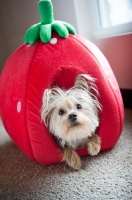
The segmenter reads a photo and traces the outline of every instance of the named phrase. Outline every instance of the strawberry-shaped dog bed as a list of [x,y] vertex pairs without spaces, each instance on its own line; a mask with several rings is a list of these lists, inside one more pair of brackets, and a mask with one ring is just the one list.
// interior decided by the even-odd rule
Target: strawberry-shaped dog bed
[[[75,78],[79,74],[89,74],[98,80],[96,82],[100,95],[99,100],[102,106],[102,111],[99,116],[100,120],[100,125],[97,131],[102,141],[101,146],[101,150],[107,150],[112,148],[117,142],[121,133],[123,124],[123,116],[124,116],[122,100],[116,79],[106,59],[97,47],[89,41],[81,36],[75,35],[75,31],[73,27],[67,23],[60,21],[55,21],[53,14],[52,4],[50,0],[40,0],[39,7],[41,22],[31,27],[27,32],[24,38],[25,43],[10,56],[5,65],[0,77],[0,114],[4,125],[9,135],[16,144],[27,156],[41,164],[48,165],[58,163],[62,161],[62,157],[58,146],[50,134],[48,129],[41,120],[41,116],[42,96],[45,89],[49,88],[54,84],[62,88],[68,89],[73,86]],[[87,148],[76,150],[80,156],[87,155]]]

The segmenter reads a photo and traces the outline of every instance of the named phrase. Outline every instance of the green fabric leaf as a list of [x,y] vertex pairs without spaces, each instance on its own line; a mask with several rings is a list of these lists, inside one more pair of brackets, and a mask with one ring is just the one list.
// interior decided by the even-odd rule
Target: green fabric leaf
[[62,21],[55,21],[54,19],[53,6],[51,0],[40,0],[38,4],[39,11],[40,15],[41,22],[30,27],[26,33],[24,37],[24,43],[28,43],[32,44],[36,43],[40,38],[42,41],[42,42],[47,43],[51,40],[52,32],[53,31],[57,32],[59,36],[63,38],[67,38],[69,33],[74,34],[75,36],[76,32],[75,29],[69,24]]
[[40,23],[36,24],[30,27],[27,31],[24,37],[24,42],[27,43],[33,44],[37,42],[38,41],[40,37],[39,38],[40,27]]
[[68,31],[66,27],[60,22],[58,21],[54,21],[52,24],[52,30],[56,31],[58,34],[60,36],[64,38],[67,38],[68,36]]
[[62,22],[68,30],[69,33],[75,35],[76,35],[76,31],[74,27],[68,23],[64,22]]
[[51,32],[51,24],[46,24],[48,25],[41,25],[40,32],[40,39],[43,41],[41,42],[48,43],[51,39],[51,35],[52,37]]

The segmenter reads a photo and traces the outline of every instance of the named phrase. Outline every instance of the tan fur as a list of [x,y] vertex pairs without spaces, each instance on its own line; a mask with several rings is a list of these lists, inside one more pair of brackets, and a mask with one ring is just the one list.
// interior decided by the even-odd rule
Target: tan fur
[[76,151],[71,148],[67,147],[64,147],[63,151],[62,149],[63,160],[66,161],[67,164],[71,167],[77,170],[81,169],[81,162],[80,158],[76,152]]
[[100,150],[101,146],[101,141],[100,137],[96,134],[93,134],[90,138],[89,136],[88,143],[88,153],[93,156],[98,154]]
[[[41,113],[41,117],[44,122],[46,126],[48,126],[51,133],[56,137],[59,142],[59,144],[63,150],[64,155],[63,156],[69,165],[76,169],[80,167],[76,166],[81,166],[79,163],[79,157],[76,153],[75,150],[83,147],[88,145],[88,149],[91,155],[94,155],[98,153],[100,148],[99,138],[96,137],[96,141],[93,133],[94,133],[99,125],[98,113],[101,109],[101,106],[97,99],[98,93],[97,88],[95,84],[95,79],[88,75],[80,74],[77,78],[73,87],[66,91],[61,89],[62,88],[55,87],[45,90],[43,97],[43,101]],[[73,114],[77,116],[76,122],[69,120],[69,115]],[[64,114],[62,115],[59,114],[60,110],[64,110]],[[81,105],[82,108],[80,109],[77,108],[77,104]],[[71,158],[73,161],[72,163]],[[87,142],[90,141],[92,142]]]

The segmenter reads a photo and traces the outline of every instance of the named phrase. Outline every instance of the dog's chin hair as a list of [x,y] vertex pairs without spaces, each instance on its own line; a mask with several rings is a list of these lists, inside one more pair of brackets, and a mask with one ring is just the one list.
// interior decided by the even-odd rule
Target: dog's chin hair
[[76,148],[80,146],[80,143],[82,147],[82,139],[84,142],[84,138],[86,142],[87,141],[86,138],[90,137],[95,131],[99,124],[98,118],[96,114],[93,111],[90,115],[89,113],[90,112],[86,110],[82,113],[78,113],[78,120],[76,125],[71,124],[67,118],[62,117],[62,119],[58,114],[58,110],[57,112],[55,108],[54,111],[52,113],[49,123],[49,129],[52,134],[58,138],[64,140],[63,143],[65,142],[74,148]]
[[57,133],[56,132],[58,130],[54,130],[56,131],[53,134],[61,147],[64,148],[64,146],[72,147],[74,149],[80,148],[87,145],[87,142],[86,144],[88,137],[90,137],[92,135],[88,128],[86,126],[80,125],[75,125],[77,126],[73,126],[69,128],[68,128],[66,132],[63,130],[59,135],[59,129]]
[[68,131],[66,133],[63,129],[63,133],[62,130],[60,136],[59,135],[59,129],[56,135],[56,129],[54,133],[53,132],[53,137],[54,135],[56,140],[62,148],[66,147],[64,146],[71,147],[74,149],[83,148],[81,147],[87,146],[87,141],[89,136],[90,138],[94,132],[91,132],[89,128],[87,127],[89,126],[83,125],[75,125],[77,126],[72,126],[66,130]]

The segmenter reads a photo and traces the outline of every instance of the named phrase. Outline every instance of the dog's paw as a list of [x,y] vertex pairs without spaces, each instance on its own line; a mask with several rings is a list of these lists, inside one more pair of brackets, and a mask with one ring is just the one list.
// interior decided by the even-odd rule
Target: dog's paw
[[88,151],[89,155],[95,156],[96,155],[100,152],[101,145],[101,141],[98,135],[96,134],[92,135],[88,140]]
[[88,153],[93,156],[97,155],[100,151],[100,145],[96,144],[89,144],[88,147]]
[[76,152],[77,151],[72,150],[74,149],[69,148],[65,148],[63,152],[63,160],[65,160],[67,164],[71,167],[76,170],[80,170],[81,168],[81,162],[80,158]]

